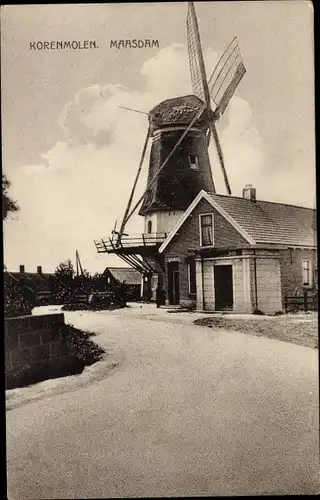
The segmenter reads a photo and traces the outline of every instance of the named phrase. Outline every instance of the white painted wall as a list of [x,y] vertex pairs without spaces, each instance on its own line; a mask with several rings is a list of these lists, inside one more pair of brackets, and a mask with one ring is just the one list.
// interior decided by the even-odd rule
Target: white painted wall
[[[252,309],[250,288],[251,284],[250,277],[250,272],[249,259],[247,258],[236,257],[235,258],[204,260],[203,263],[203,278],[200,273],[201,267],[201,263],[199,262],[196,269],[197,289],[197,309],[210,310],[214,311],[215,309],[214,271],[214,265],[232,265],[233,289],[233,312],[244,312],[251,313]],[[203,289],[203,300],[202,297],[202,287]]]
[[210,261],[203,261],[203,309],[211,311],[215,310],[214,282],[214,272],[213,263],[210,259]]
[[196,267],[196,309],[200,311],[204,310],[203,309],[203,284],[202,267],[202,263],[200,259],[195,259]]
[[173,212],[165,211],[158,211],[153,213],[145,215],[144,232],[146,235],[148,232],[148,221],[151,220],[152,224],[152,234],[161,233],[169,233],[184,213],[183,211],[171,211]]
[[257,281],[258,309],[265,313],[274,313],[282,310],[281,282],[280,267],[280,263],[278,258],[261,258],[257,257],[256,261]]

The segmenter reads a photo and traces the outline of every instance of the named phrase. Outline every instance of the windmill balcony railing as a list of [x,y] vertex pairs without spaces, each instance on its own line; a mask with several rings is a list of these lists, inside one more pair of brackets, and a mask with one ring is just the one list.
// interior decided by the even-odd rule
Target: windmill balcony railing
[[138,233],[140,234],[123,235],[119,240],[116,234],[113,239],[109,238],[103,238],[100,240],[95,240],[94,242],[97,249],[98,253],[105,252],[113,252],[119,249],[124,248],[149,247],[160,246],[167,237],[168,233]]

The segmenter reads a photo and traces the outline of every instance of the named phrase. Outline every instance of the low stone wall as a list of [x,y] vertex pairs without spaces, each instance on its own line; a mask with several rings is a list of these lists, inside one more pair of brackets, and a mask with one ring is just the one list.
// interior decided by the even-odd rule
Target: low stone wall
[[24,316],[5,319],[5,356],[6,378],[6,388],[10,388],[37,382],[48,378],[67,375],[70,371],[72,359],[72,350],[68,345],[64,338],[65,325],[64,318],[64,314],[53,314],[34,316]]

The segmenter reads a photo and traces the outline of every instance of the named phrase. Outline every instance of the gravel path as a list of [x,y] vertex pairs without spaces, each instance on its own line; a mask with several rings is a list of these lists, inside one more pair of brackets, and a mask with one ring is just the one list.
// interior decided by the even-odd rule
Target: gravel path
[[[21,390],[18,398],[8,395],[7,428],[8,497],[13,499],[158,497],[319,493],[318,362],[316,350],[288,343],[220,329],[200,328],[192,324],[194,315],[170,314],[150,306],[110,312],[88,313],[66,313],[66,319],[76,327],[97,332],[94,340],[108,350],[109,359],[92,366],[91,371],[66,380],[64,387],[52,388],[60,381],[52,381],[51,391],[38,389],[41,384]],[[110,360],[119,365],[110,370]]]

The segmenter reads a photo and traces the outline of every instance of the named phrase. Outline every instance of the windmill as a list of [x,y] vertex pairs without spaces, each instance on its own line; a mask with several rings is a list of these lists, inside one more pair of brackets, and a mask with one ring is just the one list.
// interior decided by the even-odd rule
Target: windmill
[[[232,194],[224,161],[223,154],[216,127],[216,123],[225,111],[235,91],[246,71],[240,52],[237,38],[234,38],[225,51],[208,79],[204,62],[197,19],[193,2],[189,2],[187,17],[187,41],[191,81],[193,94],[166,100],[154,107],[148,114],[149,123],[137,171],[129,198],[116,240],[109,238],[109,242],[104,240],[95,242],[98,252],[116,253],[131,265],[148,267],[151,259],[144,257],[151,252],[142,251],[142,247],[156,248],[161,238],[161,243],[181,215],[201,190],[216,193],[208,151],[211,137],[215,145],[227,193]],[[140,242],[124,238],[124,231],[127,223],[141,203],[139,214],[145,217],[145,229]],[[133,199],[146,154],[149,141],[152,141],[150,155],[147,187],[132,208]],[[143,112],[123,107],[131,111]]]

